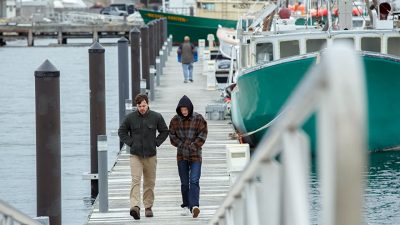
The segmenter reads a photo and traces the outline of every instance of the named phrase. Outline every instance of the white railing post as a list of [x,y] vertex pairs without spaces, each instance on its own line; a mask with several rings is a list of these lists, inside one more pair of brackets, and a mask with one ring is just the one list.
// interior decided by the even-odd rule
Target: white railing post
[[[326,93],[326,99],[320,103],[320,112],[318,115],[318,135],[320,139],[318,148],[320,152],[319,163],[319,170],[321,178],[322,206],[322,220],[326,225],[347,224],[361,224],[362,220],[363,174],[366,166],[367,146],[365,139],[366,135],[366,101],[365,80],[363,74],[364,72],[361,60],[350,50],[344,45],[339,45],[326,52],[326,61],[331,62],[335,59],[338,64],[326,63],[326,68],[324,71],[328,74],[326,82],[327,87],[330,91]],[[338,58],[341,58],[341,62],[338,62]]]
[[246,203],[246,213],[247,217],[246,224],[259,225],[260,223],[259,218],[259,214],[258,201],[256,189],[254,181],[250,181],[245,187],[245,191],[246,199],[245,197]]
[[289,225],[293,224],[300,225],[306,225],[310,224],[309,211],[310,208],[308,203],[309,193],[308,187],[309,183],[309,173],[310,167],[309,161],[310,149],[307,135],[303,131],[297,130],[290,130],[283,134],[283,147],[281,157],[283,168],[283,193],[282,197],[283,199],[282,216],[283,220],[282,224]]

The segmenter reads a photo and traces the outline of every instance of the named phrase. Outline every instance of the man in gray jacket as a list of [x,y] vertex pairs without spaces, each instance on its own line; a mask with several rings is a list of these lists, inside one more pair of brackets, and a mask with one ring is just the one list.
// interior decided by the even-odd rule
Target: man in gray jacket
[[178,57],[179,55],[181,60],[183,71],[184,79],[184,83],[193,82],[193,62],[195,61],[194,54],[196,53],[196,49],[194,45],[190,42],[190,40],[189,36],[185,36],[184,38],[184,42],[180,45],[177,51]]
[[[131,206],[130,211],[130,215],[136,220],[140,219],[140,199],[141,177],[143,172],[143,204],[145,208],[145,217],[153,217],[152,207],[154,200],[154,189],[156,177],[156,168],[157,162],[156,153],[156,147],[159,147],[166,139],[169,133],[168,128],[161,114],[151,110],[149,108],[147,95],[139,94],[135,98],[135,102],[137,106],[137,110],[127,115],[119,128],[118,133],[121,141],[130,147],[130,162],[132,181],[130,196],[130,202]],[[157,130],[159,134],[157,135]]]

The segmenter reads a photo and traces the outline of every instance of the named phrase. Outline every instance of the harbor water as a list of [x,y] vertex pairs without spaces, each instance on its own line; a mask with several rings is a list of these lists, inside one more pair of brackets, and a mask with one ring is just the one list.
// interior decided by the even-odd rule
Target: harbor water
[[[90,171],[89,114],[89,76],[88,59],[89,40],[84,40],[88,45],[82,46],[71,44],[67,46],[48,46],[50,42],[55,44],[57,40],[35,40],[36,47],[25,47],[27,41],[23,40],[9,44],[15,46],[8,46],[0,48],[0,198],[30,216],[36,216],[36,158],[35,135],[35,108],[34,71],[48,58],[60,72],[61,124],[62,220],[64,225],[71,225],[84,224],[91,209],[90,188],[90,181],[82,179],[82,174]],[[384,152],[370,154],[369,170],[365,175],[367,179],[364,209],[365,225],[393,225],[400,224],[400,152]],[[116,134],[118,127],[118,82],[117,47],[112,45],[105,45],[106,77],[106,125],[109,138],[109,168],[112,166],[118,152],[119,143]],[[311,181],[312,219],[313,223],[317,223],[319,218],[319,194],[318,182],[314,173]],[[115,44],[117,40],[106,40]]]

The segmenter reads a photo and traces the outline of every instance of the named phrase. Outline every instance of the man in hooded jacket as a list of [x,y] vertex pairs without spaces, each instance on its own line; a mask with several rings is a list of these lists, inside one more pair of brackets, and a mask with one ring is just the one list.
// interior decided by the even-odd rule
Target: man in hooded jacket
[[171,119],[169,127],[170,131],[169,135],[171,144],[177,148],[177,157],[178,171],[181,183],[181,193],[183,202],[181,206],[183,209],[182,215],[188,215],[191,211],[193,218],[197,218],[200,212],[199,205],[199,197],[200,189],[199,182],[201,174],[202,154],[202,147],[206,140],[208,132],[207,123],[201,114],[199,114],[193,111],[193,105],[190,99],[185,94],[179,101],[176,110],[177,114]]

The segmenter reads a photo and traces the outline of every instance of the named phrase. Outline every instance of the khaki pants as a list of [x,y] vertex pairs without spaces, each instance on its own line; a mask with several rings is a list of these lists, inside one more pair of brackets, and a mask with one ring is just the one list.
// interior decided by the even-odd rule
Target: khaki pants
[[153,206],[154,198],[154,191],[156,175],[156,170],[157,160],[156,156],[143,158],[135,155],[130,155],[130,164],[132,180],[132,184],[130,194],[130,201],[131,207],[137,206],[140,207],[140,203],[141,201],[140,197],[141,179],[143,172],[143,204],[145,208],[149,208]]

